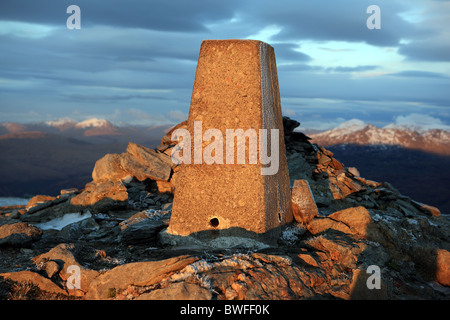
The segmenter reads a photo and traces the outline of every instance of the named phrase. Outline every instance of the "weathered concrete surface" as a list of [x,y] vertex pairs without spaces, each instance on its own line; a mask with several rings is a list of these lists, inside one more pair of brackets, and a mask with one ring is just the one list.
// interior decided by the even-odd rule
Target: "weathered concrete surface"
[[[259,157],[256,164],[249,164],[249,143],[246,141],[246,164],[237,164],[236,156],[237,152],[235,143],[235,164],[226,163],[220,164],[200,164],[182,164],[177,175],[177,184],[171,219],[168,233],[185,236],[208,230],[214,230],[216,235],[226,229],[235,231],[240,235],[246,230],[249,236],[263,236],[277,235],[281,226],[293,219],[290,203],[289,175],[286,160],[283,128],[275,56],[273,48],[267,44],[259,41],[245,40],[207,40],[202,43],[199,57],[187,126],[189,132],[194,138],[194,121],[202,121],[202,133],[209,129],[219,129],[223,135],[223,155],[226,156],[226,129],[253,129],[257,132],[261,129],[268,129],[269,155],[271,150],[270,129],[279,129],[278,145],[279,165],[277,174],[271,175],[262,175],[261,169],[268,166],[261,163]],[[191,143],[191,154],[194,155],[194,143]],[[203,149],[209,144],[205,141]],[[258,144],[258,156],[261,151]]]
[[113,288],[116,290],[126,288],[131,285],[141,286],[140,287],[153,285],[159,282],[167,276],[167,275],[182,269],[188,265],[198,260],[197,257],[183,256],[176,257],[159,261],[151,261],[132,263],[118,266],[98,276],[91,284],[87,293],[86,298],[95,300],[108,298],[110,294],[110,289]]

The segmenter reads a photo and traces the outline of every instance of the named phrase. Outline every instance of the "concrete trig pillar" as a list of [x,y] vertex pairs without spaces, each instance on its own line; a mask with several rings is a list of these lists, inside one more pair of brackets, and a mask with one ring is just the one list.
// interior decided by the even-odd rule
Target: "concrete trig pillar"
[[[274,242],[279,235],[281,226],[293,220],[288,170],[285,152],[284,135],[274,48],[264,42],[249,40],[204,40],[201,45],[188,119],[188,129],[190,139],[183,136],[185,148],[189,148],[180,153],[191,158],[190,164],[182,163],[177,174],[172,214],[167,232],[172,235],[205,237],[232,236],[252,237],[267,242]],[[247,137],[245,148],[233,134],[244,132]],[[239,148],[245,151],[245,161],[239,160]],[[206,149],[211,143],[215,143],[215,148]],[[221,142],[217,133],[222,133],[223,141]],[[211,139],[211,133],[217,134]]]

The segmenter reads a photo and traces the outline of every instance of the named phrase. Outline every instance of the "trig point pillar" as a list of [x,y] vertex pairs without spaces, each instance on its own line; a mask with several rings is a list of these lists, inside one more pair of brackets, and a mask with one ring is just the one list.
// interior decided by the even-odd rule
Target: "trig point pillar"
[[[239,236],[256,238],[261,241],[272,242],[279,236],[281,226],[293,220],[288,170],[285,152],[283,127],[275,55],[273,48],[269,45],[260,41],[246,40],[204,40],[201,46],[190,107],[187,130],[189,137],[183,134],[183,160],[177,173],[174,199],[172,213],[167,233],[182,236],[195,236],[201,239],[223,236]],[[245,150],[245,157],[241,156]]]

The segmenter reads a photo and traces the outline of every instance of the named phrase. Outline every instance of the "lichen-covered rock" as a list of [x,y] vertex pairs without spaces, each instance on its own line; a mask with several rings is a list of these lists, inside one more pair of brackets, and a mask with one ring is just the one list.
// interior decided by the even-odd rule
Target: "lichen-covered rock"
[[130,263],[116,267],[98,276],[91,284],[86,296],[87,299],[106,299],[111,297],[111,288],[116,292],[120,289],[126,289],[129,285],[144,286],[150,286],[158,283],[172,273],[177,271],[194,262],[199,259],[191,256],[180,256],[164,260]]
[[24,222],[19,222],[12,224],[8,224],[0,226],[0,246],[28,247],[34,242],[38,241],[42,235],[42,230],[34,226]]
[[140,295],[136,300],[212,300],[212,295],[211,291],[207,289],[196,284],[179,282],[177,283],[173,283],[166,287],[162,289],[157,289],[150,292]]
[[79,208],[90,207],[95,212],[101,212],[116,207],[127,204],[128,196],[127,189],[121,181],[115,181],[105,180],[97,183],[93,182],[88,183],[85,188],[81,193],[70,199],[70,204],[75,207],[81,207]]
[[38,273],[30,271],[20,271],[18,272],[0,273],[0,277],[5,277],[3,278],[9,279],[15,282],[26,283],[30,282],[35,285],[39,287],[40,290],[51,293],[55,293],[65,295],[68,293],[59,287],[59,286],[50,280],[51,279],[46,278]]
[[96,162],[92,175],[93,181],[97,182],[106,180],[115,181],[124,179],[129,176],[134,177],[142,181],[146,179],[166,181],[169,180],[173,164],[171,160],[170,156],[142,146],[130,142],[125,153],[119,154],[107,154]]
[[[67,244],[63,243],[53,248],[47,252],[37,256],[32,259],[38,269],[44,270],[49,278],[53,278],[57,274],[63,286],[67,288],[68,293],[74,295],[84,295],[84,293],[88,291],[90,284],[98,275],[98,271],[83,267],[77,260],[73,252],[75,249],[75,244]],[[67,282],[72,275],[75,269],[79,270],[79,287],[67,287]]]
[[296,180],[292,188],[292,209],[295,220],[306,225],[310,223],[313,218],[318,215],[318,210],[312,193],[309,184],[307,180]]

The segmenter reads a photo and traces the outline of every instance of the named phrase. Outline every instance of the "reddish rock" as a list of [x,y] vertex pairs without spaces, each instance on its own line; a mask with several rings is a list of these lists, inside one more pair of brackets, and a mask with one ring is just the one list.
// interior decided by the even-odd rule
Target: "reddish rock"
[[36,195],[29,200],[26,207],[28,209],[37,205],[48,201],[52,201],[56,199],[55,197],[46,195]]
[[326,166],[331,163],[332,159],[332,158],[322,153],[317,153],[318,161],[319,164],[325,166]]
[[319,267],[318,263],[317,262],[311,255],[307,254],[299,254],[298,257],[304,261],[307,264],[314,267]]
[[174,184],[171,178],[171,181],[156,181],[158,190],[161,193],[173,193],[175,188]]
[[12,246],[25,247],[30,246],[34,242],[38,241],[42,235],[42,230],[34,226],[24,222],[17,222],[19,223],[0,225],[0,246]]
[[344,169],[344,165],[334,158],[332,158],[331,163],[330,162],[329,166],[336,170],[342,170]]
[[370,214],[365,207],[360,206],[358,207],[354,207],[339,211],[335,212],[328,217],[333,220],[339,221],[343,223],[350,228],[353,233],[358,234],[362,236],[366,236],[369,225],[372,221]]
[[79,192],[80,191],[76,188],[66,188],[68,189],[64,189],[60,190],[60,194],[63,195],[67,194],[68,195],[75,194]]
[[148,179],[159,181],[160,180],[165,181],[169,180],[173,164],[169,155],[141,146],[131,142],[127,146],[127,152],[120,154],[107,154],[96,162],[92,175],[93,181],[96,182],[108,180],[113,181],[122,180],[130,176],[136,178],[141,181]]
[[161,180],[165,181],[169,180],[173,163],[170,157],[165,154],[156,151],[130,142],[128,145],[126,154],[122,156],[121,166],[131,175],[142,181],[146,179]]
[[172,140],[172,134],[175,130],[180,129],[187,129],[187,120],[184,121],[171,128],[169,132],[167,132],[165,136],[162,138],[160,146],[159,145],[158,150],[163,151],[169,147],[170,146],[172,146],[178,144],[178,140]]
[[309,184],[307,180],[295,180],[292,190],[292,209],[295,220],[306,225],[309,224],[312,219],[318,215],[318,210],[312,193]]
[[113,289],[117,292],[126,288],[130,285],[143,286],[149,286],[157,283],[161,281],[169,275],[174,272],[182,269],[188,265],[198,260],[198,258],[187,256],[180,256],[159,261],[137,262],[118,266],[98,276],[91,284],[86,296],[87,299],[106,299],[111,297],[110,290]]
[[358,181],[365,185],[367,185],[371,187],[379,187],[383,184],[382,183],[367,179],[357,176],[353,177]]
[[[76,206],[92,206],[96,205],[100,211],[102,207],[107,207],[114,204],[118,202],[124,202],[128,200],[128,195],[126,187],[119,181],[110,181],[106,180],[104,181],[100,181],[97,183],[92,182],[87,184],[83,192],[72,198],[70,200],[71,205]],[[93,210],[97,211],[94,207]]]
[[439,209],[433,206],[425,204],[415,201],[411,201],[412,204],[421,211],[433,216],[438,217],[439,217],[441,213]]
[[307,227],[307,228],[313,235],[318,234],[324,232],[329,229],[331,229],[339,231],[346,233],[351,234],[352,232],[348,226],[343,223],[339,221],[336,221],[326,217],[320,217],[322,218],[317,218],[312,220]]
[[348,170],[349,173],[354,176],[360,176],[360,174],[359,170],[355,167],[349,167]]
[[19,283],[26,282],[30,282],[39,287],[40,290],[52,293],[62,294],[66,295],[68,293],[57,285],[50,280],[35,272],[29,271],[20,271],[18,272],[0,273],[0,277],[3,277]]
[[363,186],[359,182],[354,180],[348,176],[347,176],[345,171],[341,169],[337,170],[332,169],[327,171],[329,177],[328,180],[329,187],[332,193],[333,198],[338,200],[343,199],[349,195],[353,193],[363,189]]
[[450,286],[450,252],[447,250],[442,249],[438,249],[436,253],[436,281],[445,286]]
[[[99,275],[98,271],[87,269],[82,266],[76,259],[72,251],[76,248],[73,244],[67,244],[63,243],[53,248],[49,251],[33,258],[33,261],[39,268],[44,269],[49,277],[57,273],[66,286],[66,282],[72,274],[68,272],[68,268],[72,266],[80,268],[80,286],[79,290],[75,289],[68,289],[69,294],[74,295],[83,295],[89,288],[91,282]],[[55,271],[55,266],[55,262],[59,267],[57,271]]]
[[117,154],[106,154],[105,156],[98,160],[95,164],[92,174],[93,181],[96,182],[102,180],[119,180],[125,178],[129,173],[123,170],[120,164],[121,156]]
[[359,206],[335,212],[327,217],[322,217],[314,219],[307,227],[309,231],[313,234],[321,233],[329,229],[333,229],[339,231],[349,234],[359,235],[364,237],[368,235],[368,230],[369,226],[372,221],[370,214],[365,207]]

